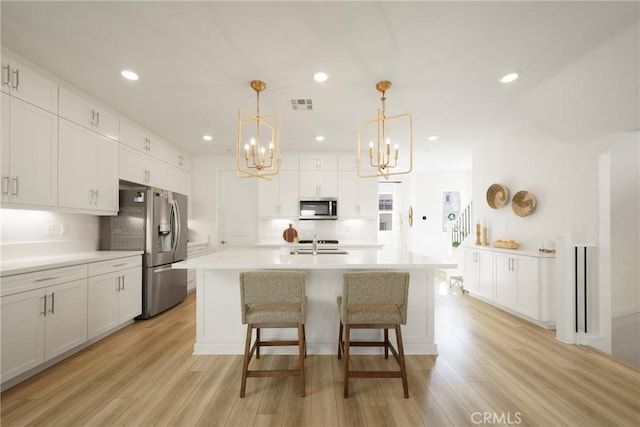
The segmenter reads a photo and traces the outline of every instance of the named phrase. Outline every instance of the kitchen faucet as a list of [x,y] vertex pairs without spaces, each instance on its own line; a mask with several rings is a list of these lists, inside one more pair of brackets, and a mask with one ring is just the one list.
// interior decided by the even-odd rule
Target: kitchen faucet
[[314,256],[317,255],[317,234],[314,234],[314,236],[312,242],[312,251]]

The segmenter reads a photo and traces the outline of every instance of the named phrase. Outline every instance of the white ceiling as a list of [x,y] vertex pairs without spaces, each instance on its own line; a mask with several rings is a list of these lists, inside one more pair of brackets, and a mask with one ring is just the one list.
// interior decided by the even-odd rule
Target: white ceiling
[[[583,114],[574,110],[592,99],[582,97],[591,87],[573,87],[569,70],[599,69],[601,64],[589,59],[596,50],[626,31],[636,31],[639,20],[639,2],[155,2],[17,2],[1,1],[1,43],[193,154],[224,154],[235,149],[237,108],[255,109],[255,95],[248,82],[259,78],[268,84],[260,99],[263,114],[279,113],[282,117],[282,143],[283,151],[354,151],[357,123],[375,117],[380,95],[375,89],[376,82],[385,78],[394,84],[387,94],[387,114],[408,113],[413,114],[416,169],[470,167],[471,149],[532,122],[544,122],[572,143],[584,140],[584,128],[592,133],[630,130],[637,126],[638,43],[632,43],[606,57],[630,66],[621,93],[615,92],[607,111],[619,121],[602,123],[607,117],[598,105]],[[314,111],[291,111],[291,98],[313,98]],[[125,67],[140,73],[139,82],[124,81],[118,73]],[[498,77],[517,70],[522,77],[510,85],[499,84]],[[321,85],[311,78],[319,70],[329,73],[329,80]],[[212,143],[204,143],[201,138],[206,133],[213,135]],[[427,135],[440,135],[439,141],[427,142]],[[559,108],[573,113],[558,119]],[[620,120],[619,107],[632,119]],[[319,133],[327,138],[321,144],[313,139]],[[594,93],[609,93],[606,83]],[[600,80],[594,77],[580,82],[587,85]]]

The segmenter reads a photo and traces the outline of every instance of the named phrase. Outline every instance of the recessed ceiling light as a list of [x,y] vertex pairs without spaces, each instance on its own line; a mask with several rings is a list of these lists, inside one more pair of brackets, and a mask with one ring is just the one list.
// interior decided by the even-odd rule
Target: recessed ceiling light
[[203,135],[202,138],[203,140],[208,142],[213,140],[211,139],[213,139],[211,135]]
[[122,70],[121,73],[122,76],[128,80],[135,81],[137,81],[139,78],[138,74],[133,71],[129,70]]
[[436,135],[432,135],[427,138],[428,141],[434,141],[438,139],[440,137]]
[[318,82],[324,82],[328,79],[328,75],[326,73],[322,72],[318,72],[314,74],[314,80]]
[[315,140],[319,142],[325,141],[324,140],[325,138],[323,137],[325,136],[319,135],[315,137]]
[[519,77],[518,73],[513,72],[515,73],[510,73],[504,76],[500,79],[500,82],[505,83],[509,83],[514,81]]

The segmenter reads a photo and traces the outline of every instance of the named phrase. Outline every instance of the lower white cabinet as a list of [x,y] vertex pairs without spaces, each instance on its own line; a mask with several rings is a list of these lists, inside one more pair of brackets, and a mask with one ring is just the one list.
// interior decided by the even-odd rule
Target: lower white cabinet
[[493,299],[493,256],[492,252],[483,250],[475,250],[471,248],[465,248],[465,266],[466,276],[464,279],[464,286],[471,294],[476,295],[489,300]]
[[136,267],[123,270],[118,270],[113,272],[92,277],[88,281],[88,335],[89,339],[96,337],[141,314],[142,300],[142,289],[141,285],[142,275],[141,267]]
[[87,341],[87,279],[81,279],[57,285],[1,297],[2,341],[2,382],[12,378]]
[[107,332],[131,320],[142,312],[142,288],[141,255],[135,255],[91,263],[81,263],[60,268],[48,269],[3,277],[0,289],[1,361],[1,382],[4,383],[57,357],[78,349],[89,340]]
[[483,247],[465,247],[465,277],[464,286],[472,296],[479,296],[484,300],[506,310],[546,327],[553,327],[555,322],[553,294],[553,285],[555,277],[555,258],[551,256],[532,253],[519,253],[515,251],[499,250]]

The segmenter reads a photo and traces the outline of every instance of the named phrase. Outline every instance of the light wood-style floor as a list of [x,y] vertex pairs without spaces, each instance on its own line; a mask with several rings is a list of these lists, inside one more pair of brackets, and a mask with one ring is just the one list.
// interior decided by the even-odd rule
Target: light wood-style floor
[[[309,356],[306,362],[307,397],[300,399],[297,378],[249,378],[246,399],[239,398],[241,356],[195,356],[191,355],[195,332],[195,299],[192,293],[179,307],[150,320],[137,322],[40,374],[8,390],[1,395],[1,426],[27,425],[94,426],[104,425],[177,426],[206,425],[273,426],[436,426],[501,425],[640,426],[640,371],[587,347],[563,345],[555,340],[553,333],[527,323],[467,296],[449,294],[436,297],[436,337],[440,354],[436,356],[408,356],[410,399],[403,399],[400,379],[356,379],[350,382],[350,399],[342,399],[342,368],[333,356]],[[264,356],[256,362],[265,367],[294,367],[295,356]],[[355,364],[383,368],[393,361],[374,356],[353,358]]]

